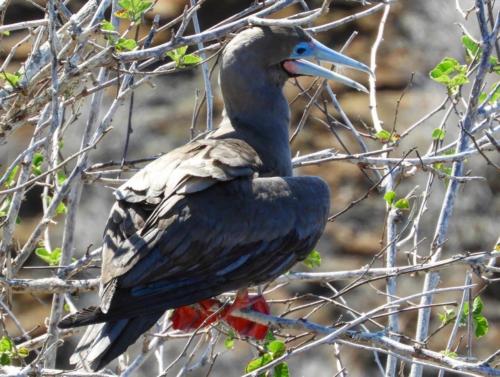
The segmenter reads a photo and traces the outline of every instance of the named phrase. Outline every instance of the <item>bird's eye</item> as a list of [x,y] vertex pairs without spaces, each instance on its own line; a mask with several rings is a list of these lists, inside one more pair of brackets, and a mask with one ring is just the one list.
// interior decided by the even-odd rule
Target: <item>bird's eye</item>
[[302,47],[300,47],[296,49],[296,53],[300,55],[304,54],[306,52],[306,48]]

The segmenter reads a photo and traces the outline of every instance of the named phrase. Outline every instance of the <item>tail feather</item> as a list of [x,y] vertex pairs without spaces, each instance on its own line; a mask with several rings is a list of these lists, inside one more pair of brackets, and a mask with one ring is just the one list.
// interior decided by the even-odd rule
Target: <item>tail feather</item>
[[89,326],[80,341],[70,359],[71,364],[77,364],[77,368],[83,368],[94,371],[100,370],[107,364],[124,352],[132,344],[145,332],[153,326],[163,313],[154,313],[147,315],[126,319],[115,320],[104,323],[100,323]]
[[89,307],[81,310],[76,313],[70,314],[65,317],[58,323],[58,327],[62,329],[69,328],[84,326],[102,322],[106,321],[105,315],[99,308],[95,307]]
[[87,357],[91,350],[93,342],[98,338],[102,330],[106,323],[101,323],[90,326],[88,326],[85,332],[81,338],[70,359],[70,364],[77,364],[79,368],[84,366],[89,370],[89,366],[85,363],[83,361],[87,359]]

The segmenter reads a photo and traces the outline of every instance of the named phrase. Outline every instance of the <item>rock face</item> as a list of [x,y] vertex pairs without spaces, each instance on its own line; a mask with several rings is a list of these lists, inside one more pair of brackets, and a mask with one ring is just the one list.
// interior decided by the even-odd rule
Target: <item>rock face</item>
[[[442,88],[428,79],[428,71],[445,56],[463,58],[454,2],[440,2],[438,12],[434,0],[421,1],[401,0],[394,5],[386,27],[385,37],[377,58],[378,109],[387,130],[394,126],[399,134],[440,103],[447,96]],[[184,143],[189,139],[196,90],[204,87],[198,71],[155,78],[155,88],[144,86],[136,90],[131,141],[127,158],[140,158],[164,152]],[[323,257],[322,270],[352,269],[367,264],[382,248],[380,242],[384,229],[385,202],[380,194],[375,193],[330,224],[319,246]],[[489,179],[485,182],[469,183],[461,190],[449,232],[446,249],[450,256],[462,250],[475,251],[490,249],[498,236],[498,212],[500,208],[500,180],[498,174],[481,160],[475,159],[467,167]],[[332,213],[336,213],[364,194],[372,184],[357,166],[346,162],[335,162],[300,169],[299,173],[324,176],[332,188]],[[84,190],[82,203],[79,209],[76,240],[77,254],[82,254],[91,245],[99,245],[107,215],[113,199],[110,190],[100,185],[87,185]],[[361,31],[345,52],[363,62],[369,62],[369,52],[382,14],[378,13],[319,37],[330,46],[340,47],[354,29]],[[314,109],[312,115],[293,145],[294,152],[304,153],[330,147],[343,149],[330,130],[313,118],[323,115]],[[91,155],[93,163],[121,159],[127,123],[128,105],[124,105],[113,121],[114,129]],[[333,86],[345,111],[360,131],[367,132],[362,124],[371,124],[367,96]],[[253,1],[206,1],[200,14],[202,28],[206,28],[244,8]],[[331,376],[330,350],[324,350],[307,359],[297,357],[291,361],[291,369],[298,375]],[[31,191],[24,202],[16,237],[22,244],[41,215],[39,191]],[[420,231],[429,237],[421,246],[421,255],[427,255],[446,182],[438,179]],[[8,144],[0,148],[0,158],[2,171],[25,146],[32,129],[26,126],[11,136]],[[15,313],[22,313],[25,329],[40,325],[50,306],[41,314],[37,300],[28,304],[24,298],[14,302]],[[416,145],[424,154],[430,141],[432,130],[438,126],[442,115],[438,115],[421,127],[403,145],[402,152]],[[364,360],[359,360],[359,353],[348,354],[346,362],[352,375],[365,375],[374,365],[371,355],[367,353]],[[89,110],[84,108],[79,122],[69,129],[63,152],[66,156],[78,149],[82,125]],[[374,296],[371,290],[358,289],[349,296],[349,302],[362,311],[383,299]],[[166,20],[182,11],[184,1],[160,0],[155,8]],[[29,2],[15,0],[12,7],[20,11],[7,13],[7,22],[16,22],[26,17],[41,18],[41,14],[35,10],[28,12],[16,7],[29,7]],[[427,175],[421,173],[400,183],[397,192],[407,193],[416,185],[423,189]],[[228,358],[217,367],[228,375],[239,375],[249,353],[242,353],[240,362],[227,365]],[[328,17],[337,19],[357,11],[351,2],[341,2]],[[299,98],[292,106],[292,126],[297,126],[307,101]],[[338,126],[335,130],[352,153],[359,150],[347,131]],[[421,276],[416,276],[411,284],[402,285],[398,293],[402,296],[422,284]],[[493,334],[482,341],[486,354],[493,352],[498,345]],[[21,37],[16,33],[2,39],[2,48],[6,51]],[[493,302],[489,302],[491,329],[500,322]],[[60,225],[51,226],[53,246],[61,244]],[[458,133],[457,120],[451,117],[447,131],[450,136]],[[444,276],[450,284],[463,284],[463,275]],[[414,318],[410,315],[402,321],[402,329],[412,329]],[[330,318],[315,318],[328,323],[342,312],[334,310],[326,313]],[[286,89],[290,100],[300,91],[290,83]],[[27,51],[21,51],[12,65],[13,70],[25,58]],[[220,99],[216,90],[215,108],[216,120],[222,109]],[[105,110],[113,98],[116,89],[106,91]],[[198,117],[198,130],[203,129],[204,111]],[[399,263],[406,264],[406,250],[401,250]],[[371,149],[379,149],[382,144],[370,140]],[[351,72],[346,73],[360,81],[366,79]],[[93,299],[84,298],[79,303],[82,307]],[[396,107],[404,91],[395,120]],[[406,90],[413,72],[411,89]],[[336,112],[329,106],[330,113],[336,117]],[[49,297],[42,297],[45,302],[50,303]],[[462,8],[467,9],[468,4],[465,0]],[[35,308],[30,316],[28,307]],[[62,360],[60,366],[68,366]],[[32,263],[41,264],[33,258]]]

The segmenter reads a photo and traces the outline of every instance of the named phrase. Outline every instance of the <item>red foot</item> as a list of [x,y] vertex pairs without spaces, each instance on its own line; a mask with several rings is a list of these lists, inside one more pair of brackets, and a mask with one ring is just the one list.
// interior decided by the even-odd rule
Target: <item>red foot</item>
[[253,298],[249,298],[248,293],[245,289],[244,291],[239,291],[233,303],[218,314],[214,314],[222,306],[221,302],[215,299],[209,299],[201,301],[195,305],[185,306],[175,309],[172,315],[171,319],[174,329],[185,331],[195,330],[203,324],[204,327],[218,320],[224,320],[240,335],[254,338],[258,340],[264,339],[268,331],[268,326],[259,324],[249,320],[230,315],[233,310],[247,308],[265,314],[270,314],[270,309],[262,294]]
[[224,320],[238,333],[241,335],[251,337],[260,340],[264,339],[268,331],[268,326],[264,325],[245,319],[238,317],[234,317],[229,314],[234,310],[239,309],[248,308],[254,311],[266,314],[270,314],[270,309],[264,297],[260,295],[250,299],[246,290],[242,292],[238,292],[234,302],[228,309],[228,313],[224,316]]
[[220,307],[221,303],[217,300],[213,299],[206,299],[194,305],[180,307],[175,309],[171,317],[172,324],[174,329],[185,331],[195,330],[203,324],[207,326],[217,320],[218,316],[214,315],[210,317]]

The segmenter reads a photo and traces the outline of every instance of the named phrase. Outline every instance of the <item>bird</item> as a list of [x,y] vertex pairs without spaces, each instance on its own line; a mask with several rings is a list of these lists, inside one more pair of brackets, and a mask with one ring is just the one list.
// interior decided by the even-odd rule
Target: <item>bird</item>
[[317,176],[293,176],[289,141],[290,109],[283,91],[284,84],[290,78],[304,75],[321,77],[337,81],[361,91],[367,90],[357,82],[305,59],[325,61],[372,74],[368,66],[325,46],[299,26],[251,26],[237,33],[224,47],[220,62],[219,80],[224,104],[223,116],[218,128],[203,138],[188,143],[165,154],[144,167],[114,192],[116,198],[104,231],[98,306],[84,309],[63,318],[58,325],[61,329],[89,325],[69,361],[89,370],[98,371],[121,354],[145,332],[149,330],[167,310],[179,308],[207,300],[229,291],[246,289],[272,280],[305,258],[314,248],[325,228],[330,207],[330,190],[325,181]]

